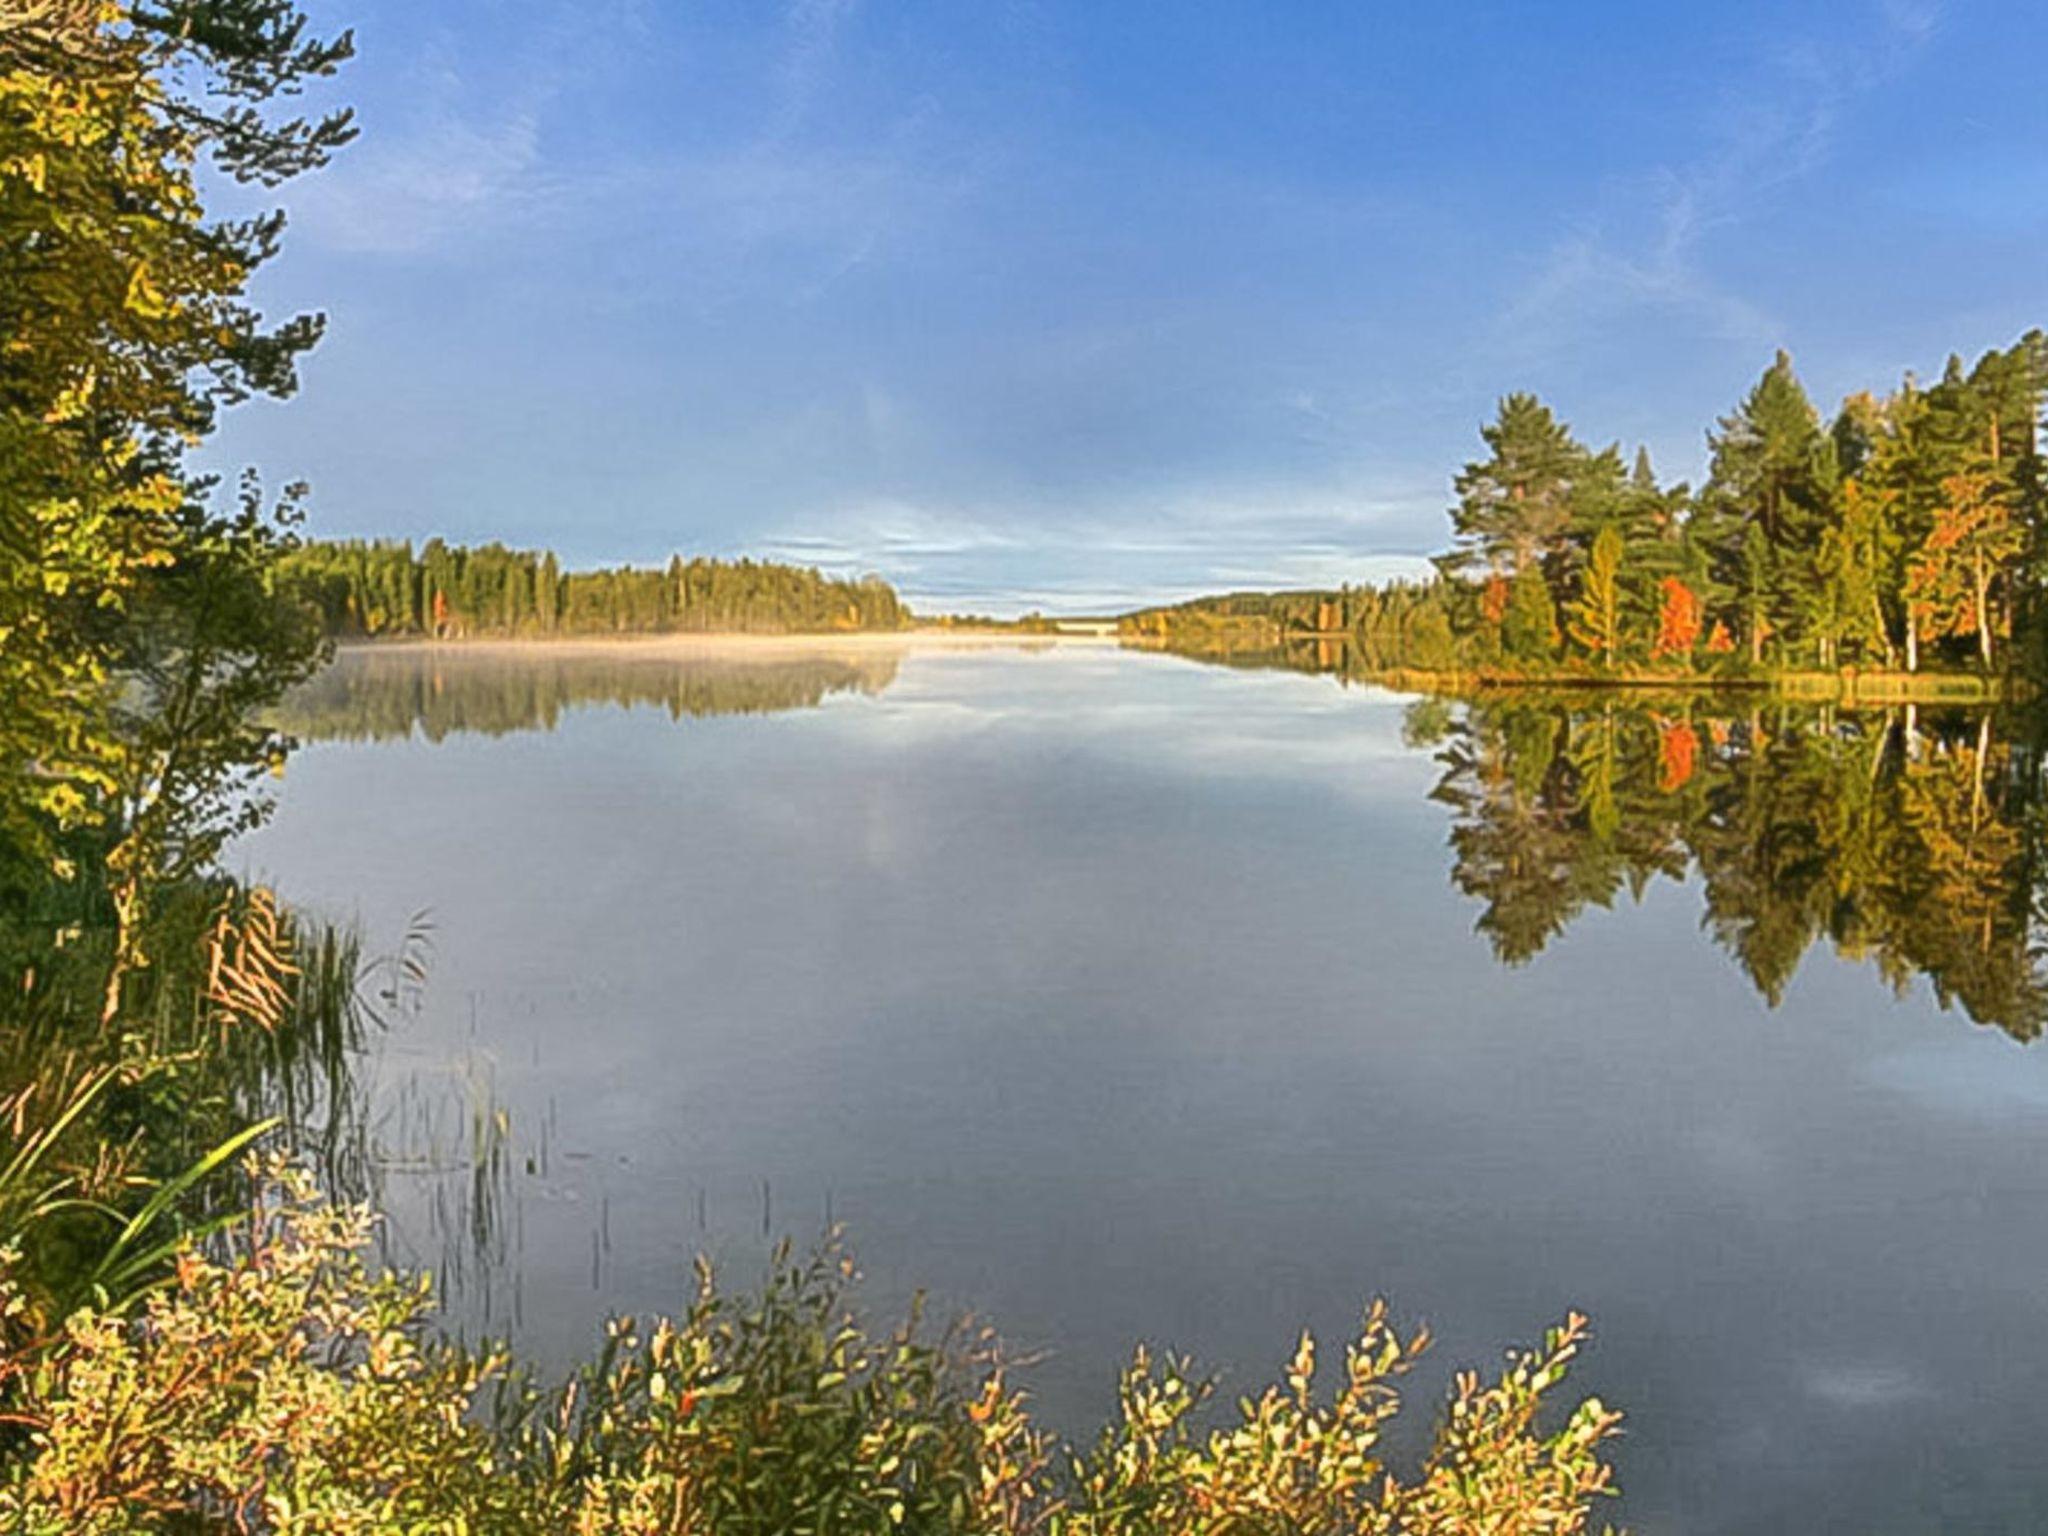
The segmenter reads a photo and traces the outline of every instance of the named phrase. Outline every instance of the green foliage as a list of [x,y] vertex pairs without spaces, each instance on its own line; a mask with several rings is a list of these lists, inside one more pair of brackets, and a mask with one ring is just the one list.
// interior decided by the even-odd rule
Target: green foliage
[[1459,499],[1451,514],[1456,546],[1468,563],[1510,575],[1560,561],[1574,525],[1586,516],[1607,479],[1590,454],[1535,396],[1518,392],[1501,400],[1496,421],[1481,430],[1490,458],[1468,464],[1455,480]]
[[126,744],[111,721],[133,610],[166,602],[157,588],[199,558],[210,535],[182,472],[182,454],[211,430],[219,408],[256,394],[289,395],[297,357],[319,338],[318,316],[268,324],[247,297],[253,276],[277,251],[283,218],[210,219],[199,192],[207,161],[233,178],[270,184],[317,165],[352,132],[345,114],[310,122],[272,109],[348,56],[349,40],[311,41],[289,0],[160,0],[153,4],[46,0],[0,10],[0,356],[0,835],[45,857],[54,832],[106,817],[121,792]]
[[1594,539],[1586,566],[1579,579],[1579,594],[1572,608],[1571,638],[1599,661],[1604,668],[1612,670],[1621,650],[1624,606],[1622,587],[1623,538],[1618,528],[1611,524],[1603,527]]
[[1744,627],[1753,660],[1762,660],[1765,640],[1774,632],[1790,638],[1801,603],[1819,585],[1815,569],[1822,533],[1830,520],[1840,480],[1834,445],[1793,371],[1789,356],[1782,351],[1739,407],[1709,437],[1713,464],[1700,504],[1706,542],[1723,553],[1722,576],[1742,594]]
[[1523,663],[1544,663],[1554,658],[1559,642],[1556,608],[1551,596],[1549,585],[1539,570],[1532,567],[1519,572],[1508,584],[1508,599],[1502,624],[1503,644],[1508,655]]
[[[303,1175],[274,1164],[212,1254],[187,1247],[138,1317],[83,1308],[66,1319],[56,1346],[0,1353],[0,1399],[21,1437],[0,1468],[0,1520],[26,1536],[107,1536],[136,1529],[329,1533],[585,1533],[589,1536],[775,1536],[787,1532],[1104,1536],[1169,1531],[1571,1536],[1613,1486],[1601,1452],[1619,1417],[1589,1398],[1548,1430],[1538,1419],[1586,1337],[1576,1316],[1488,1383],[1461,1373],[1433,1446],[1412,1479],[1389,1468],[1381,1444],[1425,1335],[1400,1336],[1376,1303],[1349,1348],[1335,1396],[1317,1394],[1315,1344],[1304,1336],[1283,1382],[1242,1403],[1236,1421],[1202,1435],[1193,1420],[1209,1392],[1182,1361],[1159,1368],[1142,1349],[1121,1381],[1118,1417],[1087,1450],[1064,1453],[1037,1429],[990,1340],[927,1339],[915,1320],[880,1336],[860,1325],[846,1304],[852,1266],[831,1246],[806,1263],[779,1258],[758,1296],[728,1299],[703,1270],[698,1302],[679,1320],[611,1325],[599,1358],[559,1393],[540,1391],[498,1351],[475,1353],[431,1338],[426,1285],[364,1266],[369,1213],[326,1205]],[[20,1300],[0,1276],[0,1313],[15,1314]]]
[[[416,1332],[426,1299],[421,1288],[395,1277],[371,1278],[356,1255],[368,1235],[364,1214],[320,1207],[302,1179],[290,1175],[235,1229],[229,1254],[218,1263],[188,1249],[179,1258],[174,1286],[150,1296],[139,1319],[86,1309],[67,1317],[55,1347],[0,1358],[15,1421],[28,1429],[27,1452],[12,1457],[0,1486],[0,1513],[13,1529],[39,1536],[161,1530],[376,1532],[493,1528],[510,1504],[487,1434],[467,1416],[495,1362],[424,1344]],[[0,1291],[0,1306],[19,1304]]]
[[208,1220],[219,1150],[244,1140],[252,1123],[286,1123],[310,1150],[323,1149],[350,1119],[352,1059],[377,1019],[365,994],[384,967],[365,965],[351,937],[283,913],[267,891],[211,877],[157,890],[146,914],[151,965],[132,974],[112,1022],[103,1020],[102,997],[115,940],[111,930],[66,922],[35,944],[33,934],[14,934],[0,982],[8,999],[0,1042],[0,1122],[8,1127],[11,1152],[0,1164],[0,1236],[17,1248],[14,1278],[36,1317],[50,1323],[96,1287],[120,1293],[151,1278],[164,1241],[188,1221]]
[[[1892,395],[1853,394],[1825,428],[1783,352],[1709,437],[1713,464],[1705,487],[1660,486],[1645,452],[1624,472],[1619,450],[1590,451],[1533,395],[1510,394],[1481,433],[1489,452],[1456,476],[1451,550],[1436,558],[1437,581],[1339,592],[1239,593],[1131,614],[1121,624],[1127,637],[1227,659],[1287,658],[1309,637],[1327,637],[1335,610],[1356,651],[1340,670],[1420,672],[1494,682],[1568,675],[1636,681],[1701,673],[1751,681],[1773,670],[1953,666],[2041,671],[2048,658],[2041,583],[2048,574],[2048,463],[2038,431],[2048,394],[2048,340],[2038,331],[1966,368],[1956,359],[1931,390],[1907,380]],[[1697,616],[1703,644],[1673,644],[1671,580],[1684,584],[1687,631]]]
[[535,637],[705,632],[804,633],[899,629],[911,617],[892,588],[876,576],[851,581],[773,562],[672,559],[664,570],[625,568],[563,574],[552,552],[514,551],[495,544],[466,549],[430,540],[416,552],[408,542],[314,542],[295,550],[281,564],[279,582],[316,606],[326,633],[335,637]]
[[1575,1316],[1549,1333],[1541,1350],[1512,1354],[1499,1381],[1482,1386],[1476,1373],[1463,1373],[1419,1476],[1408,1482],[1389,1470],[1381,1448],[1386,1427],[1400,1409],[1399,1383],[1427,1343],[1426,1332],[1403,1338],[1376,1301],[1345,1352],[1340,1382],[1328,1401],[1318,1400],[1316,1343],[1304,1333],[1280,1384],[1240,1402],[1236,1422],[1203,1436],[1190,1427],[1210,1391],[1181,1359],[1158,1364],[1142,1348],[1120,1382],[1118,1419],[1073,1467],[1073,1494],[1049,1528],[1079,1536],[1147,1536],[1156,1532],[1281,1531],[1311,1536],[1404,1536],[1585,1531],[1593,1500],[1614,1490],[1599,1449],[1620,1423],[1596,1398],[1581,1401],[1559,1429],[1546,1435],[1536,1425],[1546,1394],[1562,1381],[1585,1336],[1584,1320]]

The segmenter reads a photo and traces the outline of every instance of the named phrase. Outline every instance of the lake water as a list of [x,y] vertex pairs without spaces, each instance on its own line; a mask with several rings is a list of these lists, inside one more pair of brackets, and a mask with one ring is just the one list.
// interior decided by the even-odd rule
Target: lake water
[[1574,1382],[1627,1410],[1618,1515],[1642,1533],[2048,1529],[2048,1072],[2030,944],[2039,760],[1989,721],[1686,703],[1462,709],[1292,671],[1233,669],[1103,646],[953,649],[868,643],[710,653],[386,651],[348,654],[292,708],[301,737],[275,820],[235,862],[391,949],[428,912],[432,967],[364,1068],[369,1138],[398,1257],[443,1268],[460,1327],[508,1332],[556,1363],[588,1348],[606,1312],[680,1308],[694,1252],[757,1264],[764,1235],[846,1224],[880,1309],[918,1285],[1049,1355],[1032,1377],[1043,1415],[1068,1432],[1109,1412],[1116,1368],[1139,1338],[1189,1349],[1237,1390],[1270,1380],[1304,1324],[1334,1345],[1374,1293],[1440,1338],[1410,1403],[1426,1419],[1453,1364],[1490,1362],[1575,1306],[1592,1314],[1598,1341]]

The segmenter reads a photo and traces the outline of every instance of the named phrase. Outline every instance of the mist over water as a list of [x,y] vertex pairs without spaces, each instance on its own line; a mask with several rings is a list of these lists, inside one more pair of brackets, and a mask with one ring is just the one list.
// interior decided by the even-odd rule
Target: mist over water
[[2041,1517],[2034,1405],[2048,1356],[2048,1098],[2034,969],[2039,757],[2010,719],[1689,702],[1432,704],[1306,672],[1228,669],[1111,648],[871,647],[731,653],[348,652],[287,714],[301,738],[276,819],[234,856],[298,904],[362,921],[374,949],[432,913],[432,975],[363,1065],[365,1120],[397,1260],[442,1268],[456,1327],[514,1335],[557,1364],[584,1353],[606,1313],[680,1307],[697,1250],[750,1269],[772,1235],[847,1224],[881,1307],[922,1286],[1048,1355],[1032,1382],[1052,1423],[1081,1430],[1110,1406],[1116,1368],[1138,1338],[1189,1349],[1234,1387],[1265,1379],[1305,1323],[1334,1345],[1374,1293],[1440,1335],[1418,1394],[1578,1306],[1599,1330],[1582,1384],[1629,1411],[1618,1515],[1639,1531],[2022,1529]]

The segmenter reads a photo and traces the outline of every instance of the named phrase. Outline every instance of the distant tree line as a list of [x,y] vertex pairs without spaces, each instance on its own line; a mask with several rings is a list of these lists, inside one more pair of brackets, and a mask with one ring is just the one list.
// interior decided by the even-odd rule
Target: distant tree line
[[1931,387],[1908,377],[1890,395],[1852,394],[1828,420],[1814,407],[1783,351],[1731,414],[1709,431],[1710,467],[1703,487],[1661,484],[1646,452],[1588,448],[1533,394],[1509,394],[1482,433],[1487,452],[1456,476],[1451,549],[1436,559],[1437,579],[1374,589],[1230,595],[1127,616],[1124,633],[1202,649],[1268,645],[1289,634],[1341,634],[1360,644],[1372,665],[1487,674],[1737,674],[1850,666],[1918,671],[1927,663],[1989,670],[2042,656],[2044,576],[2048,576],[2048,469],[2039,432],[2048,388],[2048,342],[2038,330],[1967,367],[1956,357]]
[[509,549],[496,543],[464,548],[432,538],[417,549],[408,541],[307,542],[284,561],[279,578],[316,606],[328,634],[339,638],[404,637],[438,638],[575,636],[693,632],[795,633],[898,629],[911,617],[893,588],[877,575],[851,580],[828,577],[816,570],[762,561],[672,558],[663,569],[626,567],[565,572],[553,552]]

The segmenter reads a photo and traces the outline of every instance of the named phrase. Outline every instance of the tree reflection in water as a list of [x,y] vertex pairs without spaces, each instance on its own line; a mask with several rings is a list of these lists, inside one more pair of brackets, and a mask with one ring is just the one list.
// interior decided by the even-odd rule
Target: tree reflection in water
[[1842,957],[1869,960],[1897,991],[1924,974],[1940,1002],[2025,1040],[2040,1034],[2048,996],[2038,957],[2036,918],[2040,864],[2039,753],[2019,722],[1988,713],[1899,708],[1856,712],[1791,702],[1703,697],[1539,697],[1515,695],[1451,706],[1428,700],[1411,710],[1410,740],[1435,748],[1445,770],[1433,793],[1451,812],[1452,881],[1485,907],[1476,925],[1507,964],[1530,960],[1589,906],[1609,906],[1620,891],[1639,898],[1654,879],[1698,877],[1705,896],[1704,928],[1775,1006],[1805,953],[1823,939]]
[[673,718],[770,713],[817,706],[835,693],[879,694],[895,681],[902,649],[875,645],[763,645],[742,653],[698,652],[628,642],[558,647],[366,647],[344,650],[328,668],[288,697],[277,713],[280,728],[304,740],[380,741],[418,736],[433,742],[463,732],[490,735],[553,729],[568,710],[595,705],[660,708]]

